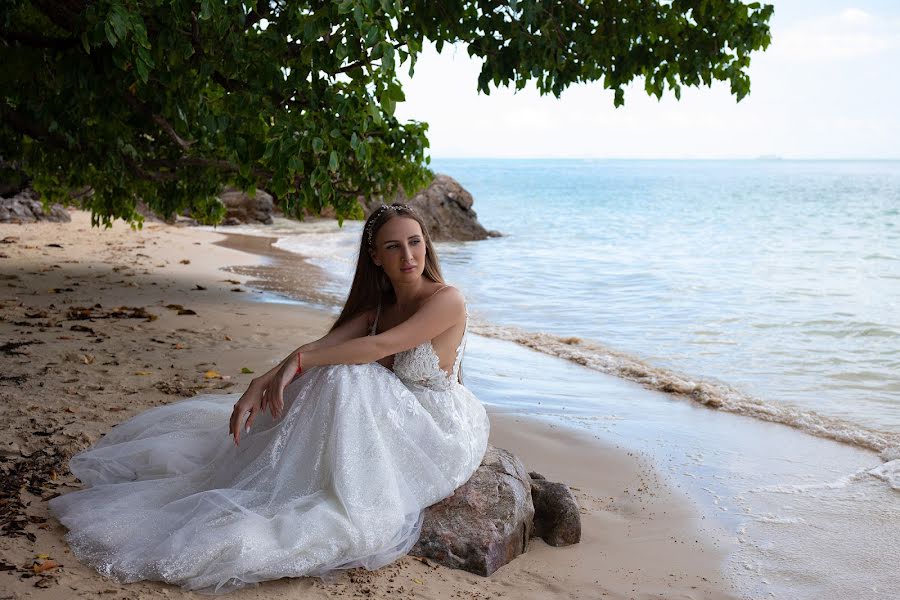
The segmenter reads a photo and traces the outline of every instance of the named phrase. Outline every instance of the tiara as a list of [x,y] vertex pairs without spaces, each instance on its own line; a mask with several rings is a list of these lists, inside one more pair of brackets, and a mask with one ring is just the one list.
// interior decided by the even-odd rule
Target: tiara
[[383,212],[392,208],[392,207],[382,204],[375,212],[367,224],[365,233],[367,241],[368,246],[372,246],[372,239],[374,228],[375,223]]
[[373,214],[366,225],[365,234],[368,246],[372,246],[373,239],[374,225],[379,219],[382,213],[388,210],[411,210],[407,204],[394,203],[391,205],[382,204]]

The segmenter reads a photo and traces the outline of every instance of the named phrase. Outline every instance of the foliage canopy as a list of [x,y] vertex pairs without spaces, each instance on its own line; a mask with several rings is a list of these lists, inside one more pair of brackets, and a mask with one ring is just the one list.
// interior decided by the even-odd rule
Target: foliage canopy
[[0,87],[0,158],[4,167],[24,171],[46,202],[71,200],[71,190],[89,190],[73,200],[92,212],[95,226],[120,218],[139,226],[143,220],[134,207],[140,198],[158,213],[169,216],[188,207],[201,222],[218,223],[225,209],[215,196],[224,184],[268,190],[288,215],[334,207],[340,218],[359,215],[358,196],[392,195],[398,185],[413,191],[430,182],[427,124],[415,121],[400,123],[394,116],[395,105],[405,99],[396,72],[407,63],[411,74],[425,42],[465,44],[470,55],[484,60],[476,87],[487,95],[493,87],[513,85],[519,90],[532,80],[540,93],[558,96],[573,83],[598,81],[612,91],[616,107],[624,102],[624,85],[643,77],[646,92],[660,98],[667,89],[678,98],[682,87],[725,81],[738,101],[749,92],[750,53],[769,45],[772,6],[731,0],[409,0],[197,0],[0,0]]

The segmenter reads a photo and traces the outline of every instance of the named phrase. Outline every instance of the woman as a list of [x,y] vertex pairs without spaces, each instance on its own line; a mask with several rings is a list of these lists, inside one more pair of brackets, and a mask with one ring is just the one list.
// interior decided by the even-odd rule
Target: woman
[[[408,206],[396,203],[374,211],[364,226],[355,276],[344,309],[327,335],[292,352],[280,365],[255,380],[235,404],[235,395],[204,395],[145,411],[116,427],[91,448],[70,459],[70,470],[89,487],[51,499],[49,508],[70,531],[67,538],[77,557],[118,581],[159,580],[210,593],[221,593],[264,580],[311,575],[331,580],[340,570],[359,567],[375,570],[406,554],[418,540],[425,508],[449,496],[476,471],[486,448],[490,426],[483,405],[460,383],[459,368],[467,330],[467,313],[462,293],[445,284],[424,223]],[[221,425],[230,411],[229,437]]]

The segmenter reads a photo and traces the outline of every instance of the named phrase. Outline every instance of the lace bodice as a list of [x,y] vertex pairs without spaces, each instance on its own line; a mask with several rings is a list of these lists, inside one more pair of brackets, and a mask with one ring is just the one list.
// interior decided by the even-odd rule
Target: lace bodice
[[[395,354],[393,364],[393,371],[406,385],[416,385],[439,390],[447,390],[458,383],[459,370],[467,336],[468,324],[468,310],[466,306],[466,320],[463,335],[457,349],[451,376],[446,371],[440,367],[440,360],[430,339],[418,346]],[[381,310],[380,303],[369,334],[374,335],[377,331],[378,320]]]

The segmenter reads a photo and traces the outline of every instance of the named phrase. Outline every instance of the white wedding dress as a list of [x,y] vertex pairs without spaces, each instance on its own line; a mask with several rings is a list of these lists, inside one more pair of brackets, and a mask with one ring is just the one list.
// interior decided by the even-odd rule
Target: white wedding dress
[[486,449],[490,425],[483,404],[456,379],[467,335],[464,331],[451,376],[441,369],[431,341],[395,355],[393,371],[378,363],[310,368],[284,388],[285,408],[280,420],[261,413],[237,447],[228,431],[228,420],[239,394],[202,395],[147,410],[113,428],[92,447],[70,459],[70,469],[87,487],[50,499],[50,511],[70,530],[66,538],[76,557],[117,581],[159,580],[206,593],[222,593],[263,580],[312,575],[331,581],[344,569],[363,567],[374,570],[406,555],[420,536],[423,509],[449,496],[477,470]]

